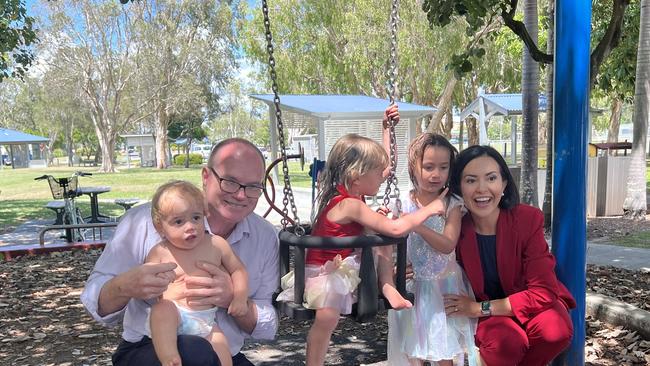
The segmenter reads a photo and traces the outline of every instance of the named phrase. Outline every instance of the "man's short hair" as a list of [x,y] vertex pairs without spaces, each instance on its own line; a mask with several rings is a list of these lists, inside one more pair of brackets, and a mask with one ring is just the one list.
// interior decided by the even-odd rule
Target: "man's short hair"
[[216,156],[220,149],[232,144],[242,144],[248,146],[258,153],[259,156],[264,167],[266,167],[265,162],[266,164],[263,154],[256,145],[251,142],[247,140],[242,138],[235,137],[231,138],[225,139],[213,146],[210,156],[208,160],[208,166],[212,167],[213,165],[214,157]]

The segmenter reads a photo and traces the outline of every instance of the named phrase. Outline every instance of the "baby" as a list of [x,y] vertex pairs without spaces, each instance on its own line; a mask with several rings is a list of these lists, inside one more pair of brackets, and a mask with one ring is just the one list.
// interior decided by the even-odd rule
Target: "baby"
[[196,266],[197,261],[205,261],[222,266],[230,273],[233,285],[233,299],[228,309],[228,313],[233,316],[242,316],[247,313],[248,279],[244,266],[223,238],[206,233],[205,224],[203,192],[191,183],[184,181],[171,181],[158,188],[152,199],[152,218],[155,227],[163,240],[153,247],[146,258],[146,263],[176,263],[175,276],[159,301],[152,306],[148,323],[156,355],[163,366],[181,366],[181,361],[177,346],[177,334],[197,335],[208,339],[220,359],[222,365],[231,366],[232,362],[227,340],[215,321],[217,308],[211,305],[189,306],[183,294],[185,287],[184,280],[185,276],[210,276],[210,274]]

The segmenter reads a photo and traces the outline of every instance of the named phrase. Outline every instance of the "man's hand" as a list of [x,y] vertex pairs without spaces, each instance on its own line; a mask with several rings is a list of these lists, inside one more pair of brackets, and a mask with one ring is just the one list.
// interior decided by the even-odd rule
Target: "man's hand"
[[138,299],[146,300],[159,297],[165,292],[169,284],[173,282],[175,278],[175,274],[174,270],[178,265],[174,263],[146,263],[132,269],[124,274],[120,286],[121,290],[125,296]]
[[207,277],[189,276],[185,277],[185,283],[187,288],[185,292],[185,296],[190,307],[208,305],[212,305],[224,308],[228,308],[233,299],[233,288],[231,279],[229,274],[214,264],[202,261],[197,261],[197,267],[204,270],[209,273],[212,277]]
[[101,316],[105,316],[124,308],[132,298],[146,300],[157,298],[161,296],[168,288],[175,278],[175,274],[174,269],[178,266],[174,263],[145,263],[119,275],[108,281],[102,288],[99,295],[97,313]]

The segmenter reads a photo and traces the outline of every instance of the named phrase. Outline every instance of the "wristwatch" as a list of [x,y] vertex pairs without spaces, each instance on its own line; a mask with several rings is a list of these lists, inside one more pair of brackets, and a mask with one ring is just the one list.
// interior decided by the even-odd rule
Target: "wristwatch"
[[491,311],[491,305],[490,301],[483,301],[480,303],[481,307],[481,315],[484,316],[491,316],[492,312]]

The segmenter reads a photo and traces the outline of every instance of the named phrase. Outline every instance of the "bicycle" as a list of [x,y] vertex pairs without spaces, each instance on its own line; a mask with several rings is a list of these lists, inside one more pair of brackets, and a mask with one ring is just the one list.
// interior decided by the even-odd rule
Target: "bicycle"
[[[80,210],[76,205],[75,198],[79,196],[78,187],[78,177],[90,176],[93,174],[77,171],[69,177],[56,178],[51,175],[45,175],[35,178],[35,180],[43,180],[47,179],[54,199],[64,199],[63,225],[79,225],[86,224]],[[65,228],[65,237],[68,242],[78,242],[85,241],[85,231],[80,228]]]

